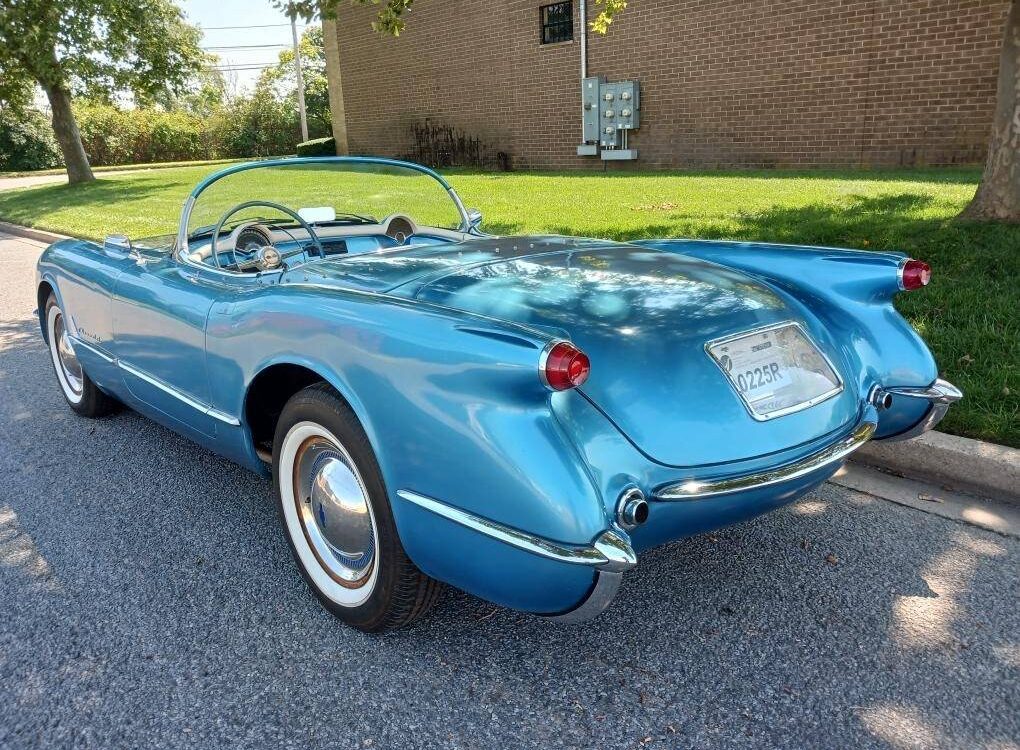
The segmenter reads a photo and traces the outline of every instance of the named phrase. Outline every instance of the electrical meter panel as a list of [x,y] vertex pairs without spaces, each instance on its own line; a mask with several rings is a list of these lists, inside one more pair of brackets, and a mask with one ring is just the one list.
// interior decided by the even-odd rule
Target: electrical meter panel
[[582,79],[583,133],[583,141],[587,144],[596,144],[600,139],[600,88],[604,81],[596,76]]
[[637,129],[640,125],[640,90],[638,81],[626,81],[608,82],[602,77],[590,77],[582,80],[583,129],[584,144],[578,147],[578,155],[597,155],[600,149],[603,160],[634,159],[638,156],[636,150],[627,148],[628,131]]

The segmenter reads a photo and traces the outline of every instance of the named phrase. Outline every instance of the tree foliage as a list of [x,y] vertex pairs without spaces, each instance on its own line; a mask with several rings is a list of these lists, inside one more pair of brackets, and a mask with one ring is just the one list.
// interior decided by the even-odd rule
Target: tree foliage
[[616,16],[626,9],[628,4],[627,0],[596,0],[596,6],[601,6],[600,13],[591,23],[592,30],[603,35],[607,33],[611,24]]
[[[317,24],[306,29],[299,42],[306,109],[308,115],[311,138],[331,134],[331,118],[322,27]],[[276,66],[263,70],[256,87],[271,90],[280,101],[295,102],[297,84],[294,63],[294,53],[291,48],[280,52]]]
[[[373,30],[394,36],[399,36],[406,26],[405,15],[411,10],[414,0],[348,0],[353,5],[376,5],[381,7],[376,20],[372,25]],[[301,17],[307,20],[322,18],[333,20],[337,19],[338,11],[345,0],[272,0],[273,5],[293,17]]]
[[169,0],[62,0],[58,2],[43,2],[39,0],[4,0],[0,13],[0,41],[5,51],[0,57],[0,100],[6,100],[35,82],[44,88],[62,85],[73,93],[108,99],[114,91],[130,91],[141,104],[168,93],[179,93],[203,63],[199,29],[184,22],[180,9]]
[[[371,25],[374,30],[394,36],[399,36],[406,26],[405,15],[411,10],[414,0],[349,0],[354,5],[381,5],[376,21]],[[272,0],[274,6],[295,17],[300,17],[310,20],[317,18],[336,19],[340,7],[345,0]],[[591,30],[604,35],[616,16],[627,7],[627,0],[595,0],[597,6],[601,6],[600,14],[591,22]]]
[[90,181],[93,177],[70,102],[73,95],[88,95],[110,101],[115,92],[128,91],[143,105],[180,92],[191,77],[201,68],[204,56],[199,46],[200,30],[186,23],[179,8],[170,0],[4,0],[0,8],[0,103],[22,108],[28,99],[26,93],[37,83],[46,94],[51,106],[53,129],[72,183]]
[[8,107],[0,109],[0,171],[14,171],[46,169],[60,165],[60,155],[47,119],[39,112],[28,108],[16,111]]

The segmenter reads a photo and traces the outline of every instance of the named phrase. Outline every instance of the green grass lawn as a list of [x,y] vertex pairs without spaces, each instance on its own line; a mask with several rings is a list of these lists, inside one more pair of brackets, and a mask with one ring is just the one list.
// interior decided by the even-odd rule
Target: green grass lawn
[[[726,238],[902,251],[930,262],[935,278],[927,289],[898,297],[897,305],[930,345],[945,377],[964,389],[966,399],[952,410],[940,429],[1020,448],[1020,227],[966,223],[953,220],[974,193],[980,171],[972,169],[863,172],[629,173],[484,173],[455,170],[448,175],[467,205],[480,208],[487,217],[483,227],[493,233],[561,233],[623,240],[656,237]],[[0,193],[0,219],[72,235],[96,238],[115,232],[140,237],[174,232],[181,203],[196,181],[216,168],[203,166],[112,176],[82,187],[48,186]]]

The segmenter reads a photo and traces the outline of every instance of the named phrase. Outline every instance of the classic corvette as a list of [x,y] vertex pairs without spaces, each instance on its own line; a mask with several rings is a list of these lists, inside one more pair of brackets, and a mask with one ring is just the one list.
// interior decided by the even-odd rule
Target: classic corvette
[[39,317],[61,391],[75,413],[96,418],[124,404],[261,475],[272,476],[282,526],[302,576],[325,607],[356,629],[381,631],[409,623],[430,607],[441,580],[498,604],[568,622],[586,620],[606,608],[642,550],[776,509],[811,491],[836,472],[845,457],[870,439],[905,439],[932,428],[961,393],[939,376],[930,351],[892,305],[893,296],[928,284],[929,266],[900,254],[739,242],[668,239],[624,243],[568,236],[489,236],[444,178],[423,166],[379,158],[304,158],[237,164],[206,178],[187,197],[175,236],[137,240],[61,241],[44,250],[38,265]]

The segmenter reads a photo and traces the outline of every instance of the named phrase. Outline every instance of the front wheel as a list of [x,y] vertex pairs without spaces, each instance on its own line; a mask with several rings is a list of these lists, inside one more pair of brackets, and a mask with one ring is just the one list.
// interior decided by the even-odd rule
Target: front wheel
[[70,408],[80,415],[91,418],[104,416],[116,410],[118,402],[100,390],[84,371],[71,342],[66,325],[66,320],[55,295],[51,293],[48,298],[44,310],[44,315],[47,344],[60,388]]
[[326,384],[314,384],[288,400],[275,429],[273,460],[274,485],[282,525],[302,576],[327,610],[349,625],[366,632],[379,632],[404,626],[426,612],[436,598],[439,583],[423,574],[407,557],[400,542],[377,461],[362,427],[346,403]]

